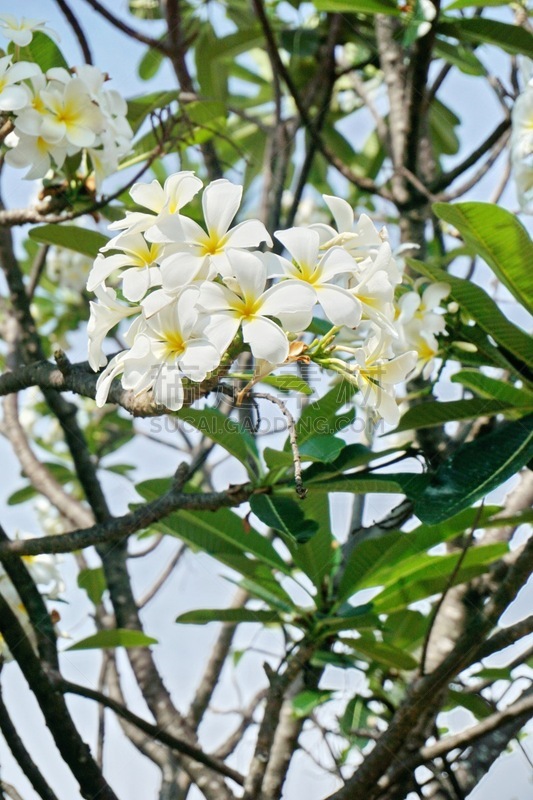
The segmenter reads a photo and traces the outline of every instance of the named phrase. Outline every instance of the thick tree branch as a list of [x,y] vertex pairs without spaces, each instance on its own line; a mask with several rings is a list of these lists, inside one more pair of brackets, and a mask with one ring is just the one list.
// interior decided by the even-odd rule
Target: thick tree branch
[[30,782],[36,792],[42,800],[59,800],[48,784],[27,750],[12,721],[2,695],[2,688],[0,683],[0,730],[13,756],[19,765],[23,773]]
[[249,483],[231,487],[225,491],[200,494],[188,494],[172,488],[165,494],[153,501],[142,506],[135,511],[83,529],[62,534],[22,540],[12,540],[8,542],[0,542],[0,558],[10,554],[23,555],[36,555],[44,553],[65,553],[91,546],[120,540],[157,522],[177,510],[183,509],[194,510],[214,510],[224,507],[236,507],[249,498],[254,491]]
[[79,784],[82,796],[88,800],[93,800],[97,795],[100,800],[118,800],[114,792],[103,777],[90,752],[89,748],[82,740],[70,716],[63,696],[53,684],[42,668],[40,662],[14,613],[4,597],[0,593],[0,631],[36,698],[42,711],[60,754]]

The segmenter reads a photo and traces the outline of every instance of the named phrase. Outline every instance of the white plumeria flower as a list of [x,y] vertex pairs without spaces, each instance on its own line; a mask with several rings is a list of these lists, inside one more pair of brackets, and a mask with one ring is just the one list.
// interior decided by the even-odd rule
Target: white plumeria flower
[[526,211],[531,209],[533,202],[533,86],[528,84],[525,91],[517,98],[512,110],[511,157],[518,198],[521,208]]
[[161,284],[161,274],[158,267],[164,251],[164,246],[157,244],[147,244],[141,233],[133,233],[121,237],[119,243],[114,246],[112,240],[103,247],[102,251],[120,248],[123,252],[106,256],[101,253],[97,256],[87,281],[87,291],[94,291],[97,286],[102,285],[109,276],[117,270],[121,270],[122,290],[126,299],[132,302],[138,302],[144,297],[150,288]]
[[[284,231],[276,231],[275,236],[284,246],[293,258],[293,264],[283,257],[275,257],[283,270],[282,276],[299,281],[311,287],[327,318],[336,326],[345,325],[355,329],[361,318],[361,304],[353,294],[332,282],[340,275],[354,274],[354,260],[341,248],[331,248],[320,258],[320,241],[318,231],[295,227]],[[274,258],[269,258],[271,264]]]
[[150,241],[179,243],[182,257],[162,267],[163,287],[168,293],[179,291],[183,285],[183,271],[185,263],[189,265],[190,272],[199,275],[204,267],[208,267],[210,276],[218,273],[224,276],[231,275],[226,255],[229,249],[245,249],[258,247],[263,241],[272,246],[272,240],[265,227],[259,220],[247,220],[229,228],[240,206],[243,190],[242,186],[236,186],[224,178],[212,182],[205,188],[202,198],[202,205],[207,231],[191,219],[180,215],[173,215],[159,221],[145,234]]
[[[408,292],[401,296],[398,302],[399,315],[396,324],[398,339],[393,344],[395,351],[401,352],[410,347],[418,352],[418,362],[415,374],[422,372],[424,378],[428,378],[431,373],[434,361],[439,349],[439,345],[435,335],[445,333],[445,320],[443,315],[435,312],[440,309],[440,304],[449,294],[451,287],[447,282],[437,282],[427,286],[421,297],[417,291]],[[423,280],[415,282],[415,288],[422,284]]]
[[53,247],[47,258],[46,269],[48,277],[57,282],[61,289],[66,289],[80,294],[85,288],[88,275],[92,267],[92,260],[88,257],[80,253],[76,253],[61,247]]
[[104,341],[110,330],[122,320],[140,312],[141,308],[122,305],[116,299],[116,293],[113,289],[100,286],[96,286],[94,292],[98,298],[98,302],[90,301],[90,316],[87,329],[89,341],[89,349],[88,358],[90,366],[95,371],[107,364],[107,357],[103,354],[102,347]]
[[349,281],[348,288],[360,302],[364,317],[369,319],[392,335],[396,336],[394,321],[395,312],[394,305],[394,287],[391,281],[388,266],[392,258],[391,248],[388,242],[383,242],[379,248],[374,259],[369,257],[362,262],[358,264],[357,272]]
[[95,142],[98,133],[102,130],[104,119],[102,113],[88,94],[83,83],[80,79],[74,78],[65,85],[63,90],[56,88],[41,91],[40,96],[45,108],[41,116],[40,129],[34,132],[53,144],[65,141],[78,148],[91,147]]
[[[227,255],[233,276],[225,279],[227,286],[212,282],[206,282],[202,285],[198,305],[205,312],[210,315],[210,320],[205,329],[205,335],[216,344],[221,353],[225,352],[242,326],[243,341],[248,344],[254,357],[275,364],[283,364],[289,353],[289,343],[285,331],[296,332],[305,330],[311,322],[315,293],[311,287],[296,281],[285,281],[265,291],[267,279],[267,266],[259,256],[237,250],[230,250]],[[279,326],[271,317],[279,319],[284,329]]]
[[[333,247],[342,247],[358,262],[369,257],[375,258],[384,242],[388,242],[388,237],[385,229],[378,232],[372,221],[366,214],[362,214],[356,225],[354,212],[351,206],[343,199],[327,195],[322,195],[335,221],[336,229],[329,225],[318,223],[311,225],[310,229],[319,232],[321,249],[326,250]],[[401,281],[401,274],[396,263],[391,255],[386,268],[390,280],[394,285]]]
[[67,155],[67,148],[59,145],[53,145],[40,136],[29,136],[16,130],[6,136],[5,143],[11,149],[6,152],[5,157],[6,163],[15,168],[22,168],[31,167],[23,177],[28,180],[43,179],[53,166],[60,169],[64,162]]
[[198,292],[195,288],[185,289],[172,306],[165,308],[150,320],[139,325],[131,349],[120,354],[111,360],[97,382],[96,403],[100,406],[105,403],[113,378],[122,373],[122,384],[124,388],[137,394],[152,388],[155,401],[172,410],[180,410],[184,400],[183,376],[199,383],[219,365],[221,357],[217,348],[203,335],[202,328],[203,323],[194,305]]
[[126,212],[125,219],[114,222],[109,226],[110,230],[125,230],[130,233],[147,231],[159,222],[178,213],[186,204],[190,202],[202,187],[202,181],[194,175],[193,171],[182,171],[167,177],[163,187],[156,179],[150,183],[137,183],[132,186],[129,193],[135,203],[151,212]]
[[37,64],[23,61],[12,64],[12,56],[8,55],[0,58],[0,111],[17,111],[25,107],[30,100],[31,96],[29,89],[25,84],[20,85],[22,81],[38,75],[42,72]]
[[417,361],[417,353],[413,351],[405,352],[393,358],[389,358],[390,346],[390,338],[380,335],[372,338],[362,347],[356,350],[354,354],[355,363],[352,367],[355,381],[361,392],[361,401],[363,406],[372,409],[389,424],[397,425],[400,415],[398,406],[395,399],[394,386],[405,381],[408,376],[414,369]]
[[[421,295],[416,291],[407,292],[398,299],[399,321],[405,328],[414,320],[419,320],[429,332],[433,334],[444,332],[445,326],[444,316],[435,313],[440,307],[440,303],[448,296],[452,287],[446,282],[436,282],[428,285]],[[415,283],[415,289],[424,283],[424,279]]]
[[45,21],[21,17],[20,21],[15,17],[9,14],[0,14],[0,32],[4,38],[20,47],[26,47],[31,41],[35,32],[39,31],[45,34],[54,40],[59,41],[59,35],[47,26]]

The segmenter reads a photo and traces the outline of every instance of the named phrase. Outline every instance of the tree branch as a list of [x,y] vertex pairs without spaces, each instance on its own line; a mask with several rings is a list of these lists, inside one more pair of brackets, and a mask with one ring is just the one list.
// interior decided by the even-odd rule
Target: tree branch
[[83,54],[84,59],[86,64],[92,65],[93,61],[91,51],[87,39],[78,19],[66,1],[67,0],[56,0],[57,4],[63,13],[74,33],[77,39]]
[[129,37],[158,51],[167,56],[169,55],[169,49],[167,45],[156,39],[145,35],[141,32],[136,30],[128,25],[110,11],[97,0],[85,0],[86,3],[95,11],[103,17],[116,28],[124,33]]
[[122,540],[132,534],[157,522],[177,510],[183,509],[194,510],[214,510],[224,507],[235,507],[247,500],[254,491],[249,483],[230,487],[226,491],[200,494],[182,492],[172,488],[165,494],[153,501],[142,506],[135,511],[86,528],[58,535],[47,536],[23,540],[12,540],[8,542],[0,542],[0,558],[10,554],[23,555],[36,555],[44,553],[65,553],[91,546]]

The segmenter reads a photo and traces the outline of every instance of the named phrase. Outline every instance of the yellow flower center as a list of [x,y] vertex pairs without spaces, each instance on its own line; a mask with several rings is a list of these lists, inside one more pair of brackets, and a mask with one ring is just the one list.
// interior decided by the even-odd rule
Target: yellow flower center
[[219,238],[216,234],[212,234],[208,236],[207,235],[201,246],[202,254],[205,255],[215,255],[219,253],[223,252],[223,239]]
[[169,330],[171,331],[164,331],[162,335],[165,343],[165,347],[167,356],[178,358],[185,351],[185,344],[181,335],[178,331]]

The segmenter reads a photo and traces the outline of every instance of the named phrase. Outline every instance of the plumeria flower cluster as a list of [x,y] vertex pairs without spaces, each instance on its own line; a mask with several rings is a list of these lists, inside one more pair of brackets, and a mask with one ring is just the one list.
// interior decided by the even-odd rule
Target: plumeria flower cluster
[[5,14],[0,19],[0,30],[17,45],[15,53],[0,57],[0,117],[13,128],[3,140],[8,149],[5,155],[6,162],[15,168],[28,168],[25,179],[42,179],[52,170],[57,171],[65,169],[68,159],[81,153],[81,165],[75,168],[84,175],[94,174],[96,189],[100,188],[103,179],[117,169],[120,159],[130,151],[133,132],[126,118],[127,104],[118,92],[106,88],[107,76],[96,67],[88,65],[76,67],[70,71],[64,68],[53,68],[44,73],[37,63],[15,59],[18,45],[29,43],[33,31],[38,30],[47,35],[51,33],[41,21],[23,19],[20,23]]
[[[94,371],[106,366],[97,383],[97,404],[105,404],[113,378],[121,376],[122,387],[137,394],[151,390],[155,401],[171,410],[179,410],[184,403],[187,385],[225,374],[238,353],[250,351],[262,376],[295,359],[297,352],[326,370],[337,373],[360,389],[363,403],[388,422],[395,423],[398,418],[394,387],[429,363],[438,350],[437,335],[444,332],[444,317],[435,310],[450,288],[438,283],[423,289],[417,282],[401,294],[402,274],[385,232],[378,232],[368,216],[362,215],[356,224],[352,207],[339,197],[323,196],[334,225],[318,223],[276,231],[273,235],[285,253],[261,252],[260,247],[274,242],[263,224],[254,218],[232,226],[241,202],[242,188],[224,179],[211,182],[202,192],[203,225],[184,212],[184,208],[202,189],[202,182],[190,171],[181,171],[169,177],[165,183],[135,184],[130,193],[139,210],[126,213],[125,219],[109,226],[116,233],[97,256],[86,286],[94,295],[89,324],[89,360]],[[105,338],[117,323],[129,322],[123,335],[127,347],[108,361],[102,349]],[[308,331],[314,317],[327,320],[330,332],[316,339]]]
[[523,65],[527,83],[524,90],[518,97],[513,107],[512,113],[511,158],[519,203],[523,210],[531,212],[533,208],[533,72],[530,59]]
[[[59,571],[57,557],[52,555],[40,555],[36,556],[27,556],[23,558],[26,567],[45,598],[52,600],[57,599],[64,591],[64,584]],[[35,635],[27,612],[13,584],[4,570],[0,565],[0,593],[15,614],[20,624],[30,641],[35,644]],[[0,658],[7,662],[12,658],[9,648],[0,634]]]

